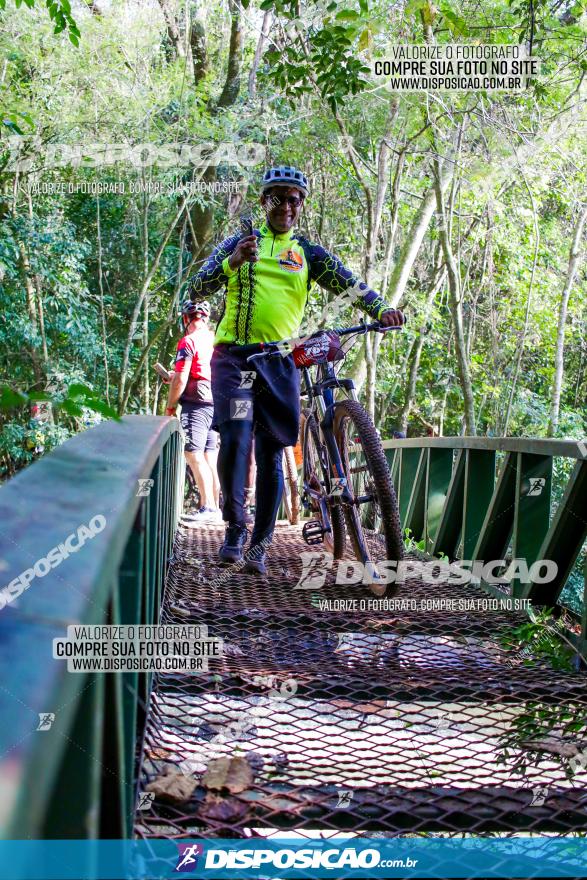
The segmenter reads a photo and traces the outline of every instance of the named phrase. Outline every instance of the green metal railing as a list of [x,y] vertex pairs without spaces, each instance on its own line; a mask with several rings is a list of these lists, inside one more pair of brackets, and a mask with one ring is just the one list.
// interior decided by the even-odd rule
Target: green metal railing
[[[552,560],[557,565],[557,574],[550,583],[528,582],[513,578],[511,596],[530,599],[533,604],[555,607],[587,537],[587,452],[585,444],[572,441],[517,438],[486,438],[446,437],[388,440],[383,443],[397,490],[402,524],[433,555],[445,554],[452,560],[497,560],[505,558],[509,548],[511,559],[525,559],[529,569],[536,560]],[[552,516],[553,460],[558,457],[576,460],[563,495]],[[587,579],[586,575],[582,614],[582,640],[586,638],[587,616]],[[483,583],[484,588],[495,595],[504,595],[489,583]],[[504,453],[498,468],[497,453]]]
[[[65,636],[68,624],[146,624],[157,622],[164,579],[183,495],[184,468],[178,420],[130,416],[118,423],[109,421],[73,438],[8,482],[0,491],[0,586],[6,586],[93,517],[103,516],[106,524],[102,531],[43,576],[43,564],[23,595],[0,609],[0,834],[7,839],[42,838],[116,838],[130,836],[135,806],[135,758],[150,688],[148,673],[68,673],[65,661],[52,659],[52,639]],[[42,723],[40,714],[50,713]]]

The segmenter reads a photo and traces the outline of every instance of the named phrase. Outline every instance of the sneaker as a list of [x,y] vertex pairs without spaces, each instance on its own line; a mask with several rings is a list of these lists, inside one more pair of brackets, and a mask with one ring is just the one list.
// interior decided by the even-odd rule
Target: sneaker
[[207,521],[218,522],[222,522],[222,512],[220,509],[208,507],[203,507],[197,512]]
[[196,511],[196,513],[184,515],[183,519],[186,521],[195,522],[210,522],[214,521],[218,522],[221,521],[222,517],[221,511],[217,509],[203,506]]
[[247,527],[236,524],[227,524],[224,541],[219,550],[219,556],[222,562],[235,563],[241,561],[243,554],[243,548],[248,535]]
[[245,559],[244,572],[264,575],[267,573],[266,562],[266,553],[258,544],[256,547],[252,546],[245,554]]

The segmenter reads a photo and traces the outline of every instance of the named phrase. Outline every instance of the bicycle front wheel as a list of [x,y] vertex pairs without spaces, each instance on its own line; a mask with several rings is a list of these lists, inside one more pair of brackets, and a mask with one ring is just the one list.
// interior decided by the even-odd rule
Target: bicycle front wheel
[[[355,556],[359,561],[376,564],[384,560],[400,561],[403,557],[403,544],[401,526],[396,496],[384,451],[370,416],[357,401],[345,400],[335,403],[334,434],[340,453],[348,487],[355,503],[343,505],[347,528]],[[370,588],[378,595],[386,594],[385,586],[374,583]],[[397,589],[391,584],[386,593],[392,595]]]

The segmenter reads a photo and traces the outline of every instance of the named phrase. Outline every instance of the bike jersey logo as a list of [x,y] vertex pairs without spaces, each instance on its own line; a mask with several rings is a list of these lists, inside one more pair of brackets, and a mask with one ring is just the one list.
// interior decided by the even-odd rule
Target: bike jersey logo
[[285,249],[277,256],[278,264],[281,269],[290,272],[299,272],[303,267],[303,259],[301,255],[290,249]]

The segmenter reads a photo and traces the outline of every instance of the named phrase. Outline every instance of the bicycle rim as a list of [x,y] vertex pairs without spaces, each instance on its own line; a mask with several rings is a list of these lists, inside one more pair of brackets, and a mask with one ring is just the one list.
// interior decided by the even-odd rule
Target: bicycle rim
[[[317,423],[312,413],[304,413],[303,446],[303,485],[308,486],[315,490],[324,494],[325,489],[322,483],[326,469],[326,462],[321,459],[319,433]],[[329,512],[331,532],[325,532],[323,548],[337,559],[342,557],[345,547],[344,519],[340,506],[329,506]],[[310,497],[311,514],[321,522],[323,526],[329,525],[323,521],[322,512],[319,505],[314,499]]]

